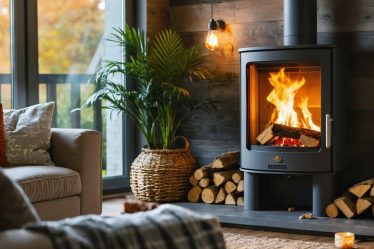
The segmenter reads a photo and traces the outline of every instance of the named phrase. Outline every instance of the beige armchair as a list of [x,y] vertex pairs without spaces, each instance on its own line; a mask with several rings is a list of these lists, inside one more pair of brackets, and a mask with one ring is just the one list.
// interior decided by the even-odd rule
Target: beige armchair
[[55,220],[85,214],[101,214],[102,182],[101,172],[102,152],[102,137],[100,133],[92,130],[76,129],[53,129],[52,132],[50,153],[52,160],[57,166],[29,165],[15,167],[6,169],[6,174],[17,181],[22,187],[28,196],[43,220]]

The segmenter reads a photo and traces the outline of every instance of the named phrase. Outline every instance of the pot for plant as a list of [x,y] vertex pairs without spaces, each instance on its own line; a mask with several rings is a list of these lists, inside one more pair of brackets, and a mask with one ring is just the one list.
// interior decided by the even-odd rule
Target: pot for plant
[[179,149],[151,149],[143,148],[141,152],[132,164],[130,172],[130,183],[132,191],[136,198],[146,201],[167,202],[172,202],[184,199],[188,190],[188,177],[191,175],[195,168],[196,162],[190,152],[190,146],[188,140],[184,137],[179,136],[185,141],[185,148]]

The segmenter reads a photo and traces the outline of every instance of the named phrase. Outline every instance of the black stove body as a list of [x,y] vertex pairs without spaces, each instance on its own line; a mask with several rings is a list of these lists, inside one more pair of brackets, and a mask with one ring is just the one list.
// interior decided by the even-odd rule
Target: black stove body
[[[345,167],[346,120],[345,95],[347,73],[346,62],[346,54],[343,49],[328,45],[316,45],[315,10],[316,0],[285,0],[285,46],[273,47],[240,48],[241,80],[241,168],[245,173],[245,209],[252,210],[257,210],[259,206],[259,174],[266,174],[309,175],[313,176],[313,213],[317,216],[325,216],[325,206],[335,198],[334,175]],[[264,132],[271,122],[319,132],[318,139],[287,139],[281,138],[272,133]],[[306,23],[298,22],[300,13],[304,15],[303,19]]]

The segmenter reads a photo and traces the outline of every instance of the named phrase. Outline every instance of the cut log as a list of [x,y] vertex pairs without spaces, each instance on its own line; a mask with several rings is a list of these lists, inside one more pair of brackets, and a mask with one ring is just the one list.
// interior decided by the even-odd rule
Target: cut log
[[211,163],[207,165],[203,166],[199,168],[194,171],[194,177],[198,180],[199,180],[210,175],[213,170],[212,169]]
[[227,181],[231,179],[233,172],[234,171],[230,170],[228,171],[224,171],[214,172],[213,175],[213,181],[216,186],[219,186],[223,184]]
[[203,188],[205,188],[209,186],[211,182],[211,178],[203,178],[199,180],[199,186]]
[[200,199],[202,191],[202,190],[199,186],[195,186],[191,188],[188,193],[187,198],[190,202],[197,203]]
[[244,204],[244,197],[243,196],[239,196],[237,199],[237,205],[239,206],[243,206]]
[[355,196],[349,193],[346,193],[334,201],[335,204],[344,215],[349,219],[353,217],[357,214],[356,207],[355,202],[356,204],[356,200]]
[[202,194],[202,201],[209,204],[215,202],[215,200],[219,191],[217,187],[215,186],[210,186],[208,187],[203,189]]
[[268,126],[257,136],[256,140],[261,144],[266,144],[270,141],[276,136],[278,136],[288,138],[300,139],[301,135],[307,136],[313,138],[320,140],[321,134],[320,136],[320,132],[312,130],[301,128],[297,128],[273,123]]
[[309,136],[303,135],[300,136],[300,141],[304,146],[305,147],[318,147],[320,143],[320,140]]
[[271,141],[274,137],[275,136],[272,130],[273,128],[273,126],[271,125],[269,125],[258,135],[256,139],[259,143],[263,145],[266,144]]
[[335,218],[339,216],[339,210],[335,204],[334,203],[330,203],[326,208],[326,212],[327,216],[331,218]]
[[244,192],[244,180],[240,180],[237,186],[237,191],[240,192]]
[[232,181],[237,184],[239,183],[239,181],[243,179],[244,175],[244,173],[242,171],[238,170],[236,170],[232,175]]
[[374,198],[372,197],[366,197],[362,198],[359,198],[356,203],[357,216],[361,214],[371,206],[372,206],[374,202]]
[[225,183],[225,188],[224,186],[226,193],[228,193],[228,194],[233,192],[237,189],[237,185],[232,181],[230,180]]
[[355,185],[362,184],[366,184],[373,185],[374,183],[374,179],[370,179],[363,181]]
[[365,194],[372,186],[368,184],[362,184],[360,183],[353,186],[354,187],[349,188],[349,192],[353,194],[359,198],[363,197]]
[[216,204],[221,203],[223,203],[224,202],[227,195],[227,194],[224,188],[222,187],[221,187],[216,197],[215,202]]
[[227,169],[238,168],[238,166],[240,159],[240,151],[230,151],[232,152],[227,152],[220,155],[216,157],[212,164],[212,168],[219,169]]
[[198,181],[193,175],[189,177],[189,183],[193,186],[197,186],[198,185]]
[[225,204],[228,205],[236,205],[237,203],[237,199],[240,195],[241,194],[236,192],[234,193],[227,194],[226,198],[225,199]]

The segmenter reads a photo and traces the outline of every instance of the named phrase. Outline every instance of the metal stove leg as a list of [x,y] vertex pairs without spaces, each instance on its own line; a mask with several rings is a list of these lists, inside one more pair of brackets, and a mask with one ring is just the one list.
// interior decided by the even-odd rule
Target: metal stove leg
[[244,184],[245,188],[244,193],[244,209],[247,210],[258,210],[259,206],[259,189],[258,187],[259,175],[254,173],[244,172]]
[[322,174],[320,175],[314,175],[313,178],[313,215],[323,217],[321,216],[326,216],[326,214],[325,210],[327,205],[332,202],[335,196],[335,174]]

